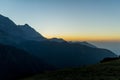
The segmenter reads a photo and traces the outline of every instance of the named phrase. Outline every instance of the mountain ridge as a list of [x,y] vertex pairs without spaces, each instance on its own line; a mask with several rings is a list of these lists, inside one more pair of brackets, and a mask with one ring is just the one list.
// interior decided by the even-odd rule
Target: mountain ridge
[[[38,41],[39,42],[33,41],[26,41],[28,42],[23,42],[21,46],[23,49],[27,51],[33,55],[34,55],[46,61],[46,62],[51,64],[58,68],[73,67],[81,66],[86,65],[93,64],[97,63],[106,57],[115,57],[118,55],[116,55],[112,52],[106,49],[96,48],[89,47],[85,45],[77,44],[71,44],[67,42],[63,42],[61,43],[57,42],[45,41],[40,42]],[[33,46],[35,47],[32,47]]]
[[[7,17],[5,17],[1,15],[0,16],[0,38],[1,36],[0,41],[4,41],[4,39],[7,40],[8,39],[8,41],[11,41],[14,43],[19,43],[19,42],[24,40],[28,40],[32,39],[33,40],[37,40],[41,41],[47,39],[45,38],[39,33],[35,31],[32,27],[27,24],[23,25],[17,25],[11,20]],[[6,38],[10,36],[11,38]],[[7,41],[5,42],[3,43],[7,43]]]
[[[12,50],[20,49],[28,53],[27,56],[31,56],[30,57],[26,57],[24,52],[18,50],[13,54],[15,55],[10,55],[10,62],[12,59],[11,57],[13,57],[18,60],[16,61],[19,63],[15,64],[14,65],[12,61],[11,65],[15,68],[16,68],[16,75],[18,71],[17,70],[20,70],[17,68],[25,68],[22,70],[26,69],[25,71],[28,69],[32,67],[33,68],[32,70],[37,67],[33,67],[35,64],[32,65],[31,57],[32,57],[34,57],[35,61],[35,63],[39,64],[39,60],[42,63],[40,60],[41,60],[46,63],[45,64],[49,64],[47,68],[44,64],[42,64],[41,65],[39,69],[43,69],[43,72],[47,70],[52,67],[50,66],[51,64],[53,69],[59,69],[75,67],[83,66],[93,64],[99,63],[101,60],[107,57],[114,57],[118,56],[111,51],[106,49],[104,49],[98,48],[86,42],[72,43],[71,43],[60,38],[60,39],[58,38],[48,39],[43,36],[30,26],[28,24],[22,25],[16,25],[13,21],[6,17],[2,16],[1,15],[0,22],[0,44],[3,44],[9,46],[14,46]],[[9,48],[6,49],[4,46],[3,48],[4,52],[0,52],[0,54],[4,54],[7,50],[9,51]],[[0,60],[0,61],[9,59],[9,57],[7,57],[7,53],[6,52],[5,59]],[[25,63],[24,62],[24,61],[20,59],[24,58],[21,56],[22,54],[24,57]],[[26,64],[31,64],[28,66],[29,65],[24,66]],[[12,54],[14,53],[10,52],[8,53]],[[0,65],[4,67],[5,65],[1,64],[3,65]],[[25,73],[29,73],[29,70]],[[10,74],[8,72],[8,78]],[[14,75],[11,75],[14,77],[15,73]],[[1,51],[2,49],[2,48],[0,49]],[[7,63],[6,61],[5,64]],[[11,70],[10,73],[12,72]],[[7,74],[6,71],[5,73]],[[37,58],[38,60],[36,60]],[[22,64],[23,62],[24,64]],[[20,54],[21,52],[21,55]],[[39,70],[38,71],[39,73]],[[37,71],[36,72],[37,74]]]

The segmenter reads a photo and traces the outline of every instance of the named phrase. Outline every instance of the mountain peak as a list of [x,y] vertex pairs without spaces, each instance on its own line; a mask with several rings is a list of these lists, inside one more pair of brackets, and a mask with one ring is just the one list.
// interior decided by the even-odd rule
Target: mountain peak
[[7,17],[4,16],[0,14],[0,27],[3,26],[1,27],[11,26],[15,26],[16,24],[11,20]]
[[24,24],[24,26],[30,26],[28,24]]
[[50,41],[55,42],[61,42],[59,43],[63,42],[66,42],[64,39],[60,38],[53,38],[49,39]]
[[31,40],[40,41],[45,40],[45,38],[33,28],[27,24],[21,25],[17,25],[11,20],[7,17],[4,16],[0,14],[0,39],[1,37],[0,42],[2,41],[6,41],[5,44],[7,41],[11,41],[7,39],[12,39],[10,40],[14,42],[18,41]]

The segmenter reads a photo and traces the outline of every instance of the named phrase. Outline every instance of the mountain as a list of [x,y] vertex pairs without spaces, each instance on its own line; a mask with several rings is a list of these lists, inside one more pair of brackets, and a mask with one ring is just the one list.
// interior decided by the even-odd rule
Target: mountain
[[81,42],[77,41],[71,41],[68,43],[75,44],[79,44],[89,46],[87,47],[97,48],[97,47],[85,41]]
[[46,62],[58,68],[63,68],[74,67],[81,66],[85,65],[98,63],[100,61],[106,57],[114,57],[118,56],[116,55],[112,52],[106,49],[94,48],[84,45],[78,44],[72,44],[68,42],[64,42],[60,43],[60,42],[42,41],[41,42],[39,41],[29,41],[21,43],[21,47],[25,50],[33,55],[34,55],[40,58]]
[[23,50],[21,50],[11,46],[5,45],[0,44],[0,80],[11,80],[15,79],[16,80],[18,78],[22,78],[22,77],[35,74],[49,70],[51,70],[54,68],[43,61],[44,60],[39,59],[36,57],[32,55],[31,55],[25,51]]
[[109,62],[100,63],[95,65],[87,66],[76,68],[65,69],[52,72],[50,72],[43,74],[38,74],[34,76],[24,79],[20,79],[23,80],[120,80],[120,59],[116,59],[118,60],[109,61]]
[[1,15],[0,16],[0,41],[1,43],[10,44],[16,44],[22,41],[29,40],[41,41],[47,39],[45,38],[40,34],[37,32],[31,27],[27,24],[23,25],[17,25],[7,17],[5,17]]
[[40,34],[27,24],[23,25],[17,25],[11,20],[7,17],[0,15],[0,43],[16,47],[17,48],[21,49],[27,52],[31,55],[43,60],[44,61],[58,68],[75,67],[92,64],[98,63],[101,60],[106,57],[116,57],[116,55],[112,52],[110,50],[98,48],[86,42],[78,43],[71,43],[66,41],[62,39],[55,38],[51,39],[47,39]]
[[68,42],[61,38],[52,38],[48,40],[54,42],[58,42],[62,43],[63,42]]
[[[30,40],[41,41],[47,39],[45,38],[40,34],[36,31],[30,26],[27,24],[23,25],[18,25],[19,29],[23,32],[21,32],[21,37],[26,40]],[[20,33],[19,32],[19,34],[20,34]],[[24,36],[23,37],[23,35],[24,35]]]

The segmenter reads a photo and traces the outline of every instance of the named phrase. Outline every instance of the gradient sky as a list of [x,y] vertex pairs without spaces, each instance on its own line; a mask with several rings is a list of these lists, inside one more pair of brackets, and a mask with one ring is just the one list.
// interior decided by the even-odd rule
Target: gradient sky
[[1,14],[8,17],[13,20],[16,24],[24,24],[26,23],[30,25],[34,28],[44,36],[48,38],[55,37],[63,38],[67,40],[78,40],[82,41],[86,40],[87,41],[91,40],[95,41],[106,40],[115,40],[119,41],[120,39],[120,0],[0,0],[0,14]]

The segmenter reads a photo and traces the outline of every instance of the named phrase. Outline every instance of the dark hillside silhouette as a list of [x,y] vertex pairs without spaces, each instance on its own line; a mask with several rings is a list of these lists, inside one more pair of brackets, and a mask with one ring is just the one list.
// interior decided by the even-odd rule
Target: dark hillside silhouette
[[14,47],[0,44],[0,80],[11,80],[15,79],[16,80],[16,78],[20,78],[26,76],[35,74],[49,70],[53,70],[54,68],[54,67],[49,65],[40,59],[38,59],[38,58],[31,55],[25,51],[23,50],[18,49]]

